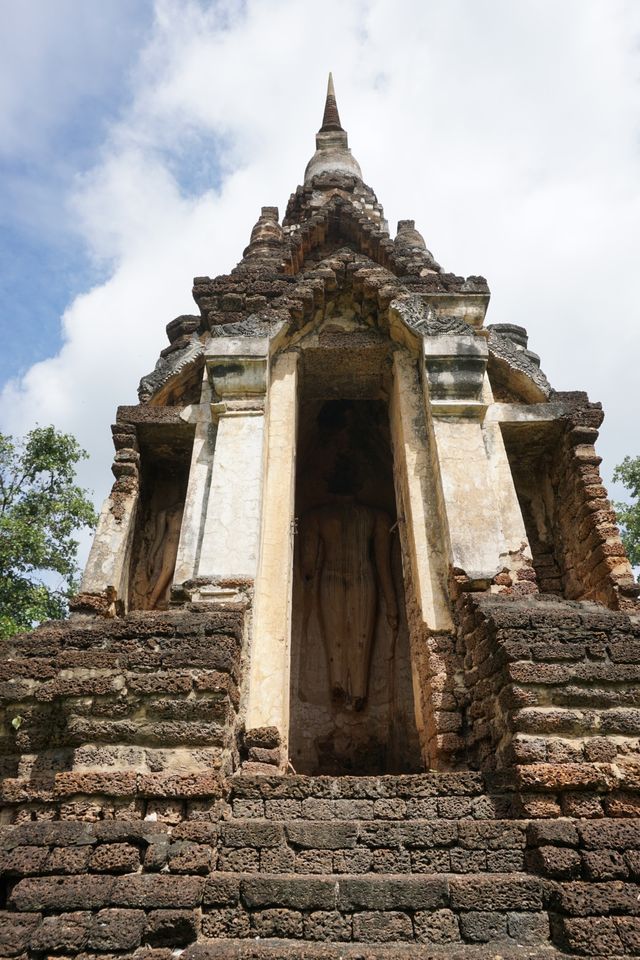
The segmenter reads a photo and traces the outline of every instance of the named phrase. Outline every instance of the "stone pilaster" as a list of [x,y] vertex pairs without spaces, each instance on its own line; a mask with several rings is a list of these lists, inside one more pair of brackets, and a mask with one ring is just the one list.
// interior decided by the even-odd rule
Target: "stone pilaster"
[[96,532],[81,583],[80,592],[71,602],[71,610],[80,613],[98,613],[112,617],[127,605],[129,570],[139,495],[140,458],[135,426],[119,423],[112,427],[113,439],[116,450],[112,470],[116,480],[102,507]]
[[264,422],[264,399],[267,386],[267,366],[268,340],[261,338],[221,338],[214,341],[206,359],[213,397],[211,408],[212,417],[217,423],[217,429],[201,545],[197,562],[197,577],[221,581],[255,578],[258,562]]
[[485,338],[470,333],[429,336],[424,339],[425,381],[428,408],[433,427],[450,541],[451,564],[456,574],[462,574],[470,585],[479,589],[487,588],[501,575],[509,577],[511,570],[530,569],[530,555],[525,530],[499,429],[495,424],[485,425],[486,412],[493,399],[487,375],[488,348]]
[[281,746],[280,763],[286,762],[289,718],[289,692],[291,613],[295,488],[295,465],[297,422],[297,353],[283,353],[273,363],[269,388],[267,436],[260,561],[256,585],[253,637],[246,722],[247,731],[273,727],[278,731]]
[[207,371],[205,370],[200,404],[194,407],[194,415],[196,422],[195,431],[181,533],[177,554],[173,581],[175,586],[179,586],[194,578],[197,573],[206,515],[205,508],[211,477],[211,470],[216,438],[216,424],[211,415],[211,388]]

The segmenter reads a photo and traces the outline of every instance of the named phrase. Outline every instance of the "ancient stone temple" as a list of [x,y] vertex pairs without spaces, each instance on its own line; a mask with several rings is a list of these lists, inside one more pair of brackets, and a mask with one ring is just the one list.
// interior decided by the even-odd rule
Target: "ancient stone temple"
[[521,326],[486,324],[489,292],[485,279],[444,272],[411,220],[400,221],[394,239],[348,145],[331,82],[315,151],[284,215],[264,206],[239,264],[227,276],[194,279],[197,314],[172,319],[155,371],[141,379],[139,405],[119,408],[113,432],[115,484],[105,504],[72,618],[2,643],[0,791],[0,956],[21,958],[373,958],[622,956],[640,954],[640,624],[637,590],[600,477],[594,445],[603,412],[582,393],[552,390]]

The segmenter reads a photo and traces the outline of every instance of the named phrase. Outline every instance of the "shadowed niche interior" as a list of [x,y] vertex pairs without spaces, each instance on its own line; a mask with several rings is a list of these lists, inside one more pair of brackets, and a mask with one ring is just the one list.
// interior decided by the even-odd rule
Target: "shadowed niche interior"
[[558,465],[561,460],[559,448],[560,433],[556,423],[502,425],[503,439],[531,551],[540,592],[565,596],[565,553],[560,520],[560,505],[563,501],[559,494]]
[[130,570],[129,609],[167,609],[170,585],[175,565],[186,494],[193,437],[192,430],[157,431],[149,436],[143,431],[140,445],[141,465],[140,503],[137,515]]
[[311,774],[344,774],[365,775],[419,771],[421,764],[414,709],[399,538],[398,534],[387,404],[381,399],[327,399],[301,396],[296,487],[297,529],[293,596],[290,755],[296,771]]

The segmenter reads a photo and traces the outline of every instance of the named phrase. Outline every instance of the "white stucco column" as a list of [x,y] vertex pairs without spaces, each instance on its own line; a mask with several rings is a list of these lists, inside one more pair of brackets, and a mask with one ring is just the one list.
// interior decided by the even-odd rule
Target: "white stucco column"
[[501,519],[502,537],[501,557],[507,561],[508,557],[522,551],[524,556],[530,559],[531,553],[525,526],[510,467],[500,426],[492,417],[493,396],[487,379],[485,390],[490,404],[482,427],[486,452]]
[[102,508],[93,542],[81,582],[80,593],[96,595],[115,590],[113,597],[126,603],[128,599],[128,586],[129,570],[138,502],[138,492],[137,488],[125,494],[119,494],[116,510],[112,493],[107,497]]
[[484,423],[487,410],[493,399],[486,371],[488,352],[486,341],[477,335],[447,335],[424,337],[427,409],[432,423],[450,540],[451,563],[479,587],[486,586],[526,544],[526,536],[502,440],[493,424],[485,428]]
[[184,510],[173,581],[177,585],[196,577],[205,524],[207,500],[209,490],[215,445],[216,424],[212,421],[211,406],[211,388],[206,367],[205,368],[200,404],[189,407],[189,419],[195,422],[195,430]]
[[[128,601],[130,564],[138,510],[140,489],[139,466],[140,460],[136,427],[128,423],[118,421],[112,429],[116,450],[112,470],[116,480],[101,509],[96,531],[81,582],[79,597],[102,598],[107,605],[104,609],[115,615],[116,607],[126,609]],[[93,606],[89,603],[89,609],[100,609]]]
[[264,508],[262,522],[260,560],[256,584],[246,730],[275,725],[280,732],[283,756],[287,756],[289,712],[291,606],[292,595],[297,415],[297,353],[283,353],[272,362],[268,397],[265,454]]
[[393,389],[390,404],[390,415],[394,457],[394,469],[401,488],[406,536],[412,570],[413,585],[423,620],[431,631],[443,631],[452,629],[446,586],[448,569],[445,526],[435,467],[430,450],[433,444],[428,432],[421,385],[418,378],[415,357],[398,350],[393,358]]
[[[211,405],[211,412],[217,426],[201,542],[197,559],[197,576],[225,579],[237,577],[255,578],[257,567],[261,505],[261,494],[264,418],[264,398],[267,384],[268,342],[266,338],[219,338],[212,341],[206,355],[206,363],[214,401]],[[203,462],[198,483],[202,483],[206,469]]]

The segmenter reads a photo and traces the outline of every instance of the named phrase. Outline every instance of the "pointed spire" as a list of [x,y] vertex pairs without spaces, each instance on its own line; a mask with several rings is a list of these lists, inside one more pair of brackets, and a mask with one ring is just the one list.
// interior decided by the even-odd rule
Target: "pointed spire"
[[362,175],[359,165],[349,150],[347,133],[341,125],[336,100],[332,74],[330,72],[328,81],[327,92],[322,126],[316,135],[316,151],[306,168],[305,175],[305,184],[310,183],[314,176],[326,173],[344,174],[354,176],[358,179],[362,180]]
[[343,131],[341,124],[336,99],[332,73],[329,74],[326,99],[322,125],[319,132],[338,131]]

